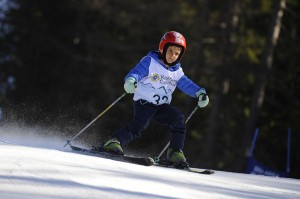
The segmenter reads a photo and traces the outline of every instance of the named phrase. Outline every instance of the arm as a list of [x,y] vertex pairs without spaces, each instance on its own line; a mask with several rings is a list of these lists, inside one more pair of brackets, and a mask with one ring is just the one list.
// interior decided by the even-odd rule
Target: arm
[[181,77],[177,83],[177,86],[181,91],[194,98],[197,98],[196,93],[200,90],[204,90],[205,92],[205,89],[200,87],[191,80],[186,76],[185,75]]
[[192,97],[197,98],[199,99],[198,104],[199,107],[201,108],[205,107],[209,103],[209,99],[206,93],[206,91],[205,89],[200,87],[193,82],[184,75],[184,76],[179,79],[177,86],[180,90],[189,95]]

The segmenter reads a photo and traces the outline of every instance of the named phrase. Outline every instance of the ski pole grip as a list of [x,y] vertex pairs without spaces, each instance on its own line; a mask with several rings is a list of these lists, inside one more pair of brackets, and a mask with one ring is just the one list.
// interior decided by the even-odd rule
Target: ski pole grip
[[205,101],[207,98],[207,94],[203,94],[202,100],[200,101]]

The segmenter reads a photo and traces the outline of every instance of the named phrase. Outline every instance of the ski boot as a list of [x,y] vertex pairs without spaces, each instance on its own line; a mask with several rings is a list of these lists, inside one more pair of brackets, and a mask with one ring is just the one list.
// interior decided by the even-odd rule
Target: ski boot
[[185,169],[189,167],[189,165],[186,161],[186,159],[182,150],[170,148],[168,148],[165,159],[163,160],[159,160],[159,164],[169,167],[173,167],[179,169]]
[[96,146],[93,150],[97,151],[104,152],[116,155],[124,155],[124,153],[119,141],[119,140],[115,139],[117,138],[113,138],[109,140],[105,143],[105,144],[101,146],[96,148]]
[[166,159],[167,161],[174,162],[186,162],[186,159],[182,150],[181,150],[170,148],[167,149]]

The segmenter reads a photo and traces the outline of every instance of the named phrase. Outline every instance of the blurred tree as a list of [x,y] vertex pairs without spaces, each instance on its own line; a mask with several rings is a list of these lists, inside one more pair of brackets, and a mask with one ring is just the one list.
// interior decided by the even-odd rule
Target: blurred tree
[[[256,83],[254,88],[254,92],[252,96],[252,102],[250,112],[250,116],[247,121],[245,132],[242,141],[242,146],[246,146],[246,149],[249,149],[250,147],[251,134],[253,133],[255,128],[256,128],[258,119],[262,105],[265,99],[266,85],[268,80],[269,74],[272,68],[273,64],[274,49],[276,45],[279,38],[279,34],[281,29],[281,25],[284,12],[286,5],[286,0],[278,0],[274,2],[274,8],[272,20],[270,24],[270,28],[267,36],[266,37],[266,42],[264,48],[262,52],[261,65],[258,69],[256,76]],[[245,152],[244,156],[247,156],[247,150],[241,152]],[[238,166],[242,165],[240,163]]]

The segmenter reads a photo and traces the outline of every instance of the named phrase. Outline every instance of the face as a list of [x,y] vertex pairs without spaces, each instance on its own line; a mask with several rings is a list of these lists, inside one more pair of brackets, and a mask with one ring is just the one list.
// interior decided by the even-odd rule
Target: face
[[178,58],[181,52],[181,48],[177,46],[170,46],[167,48],[166,55],[166,60],[168,64],[170,64],[176,61]]

